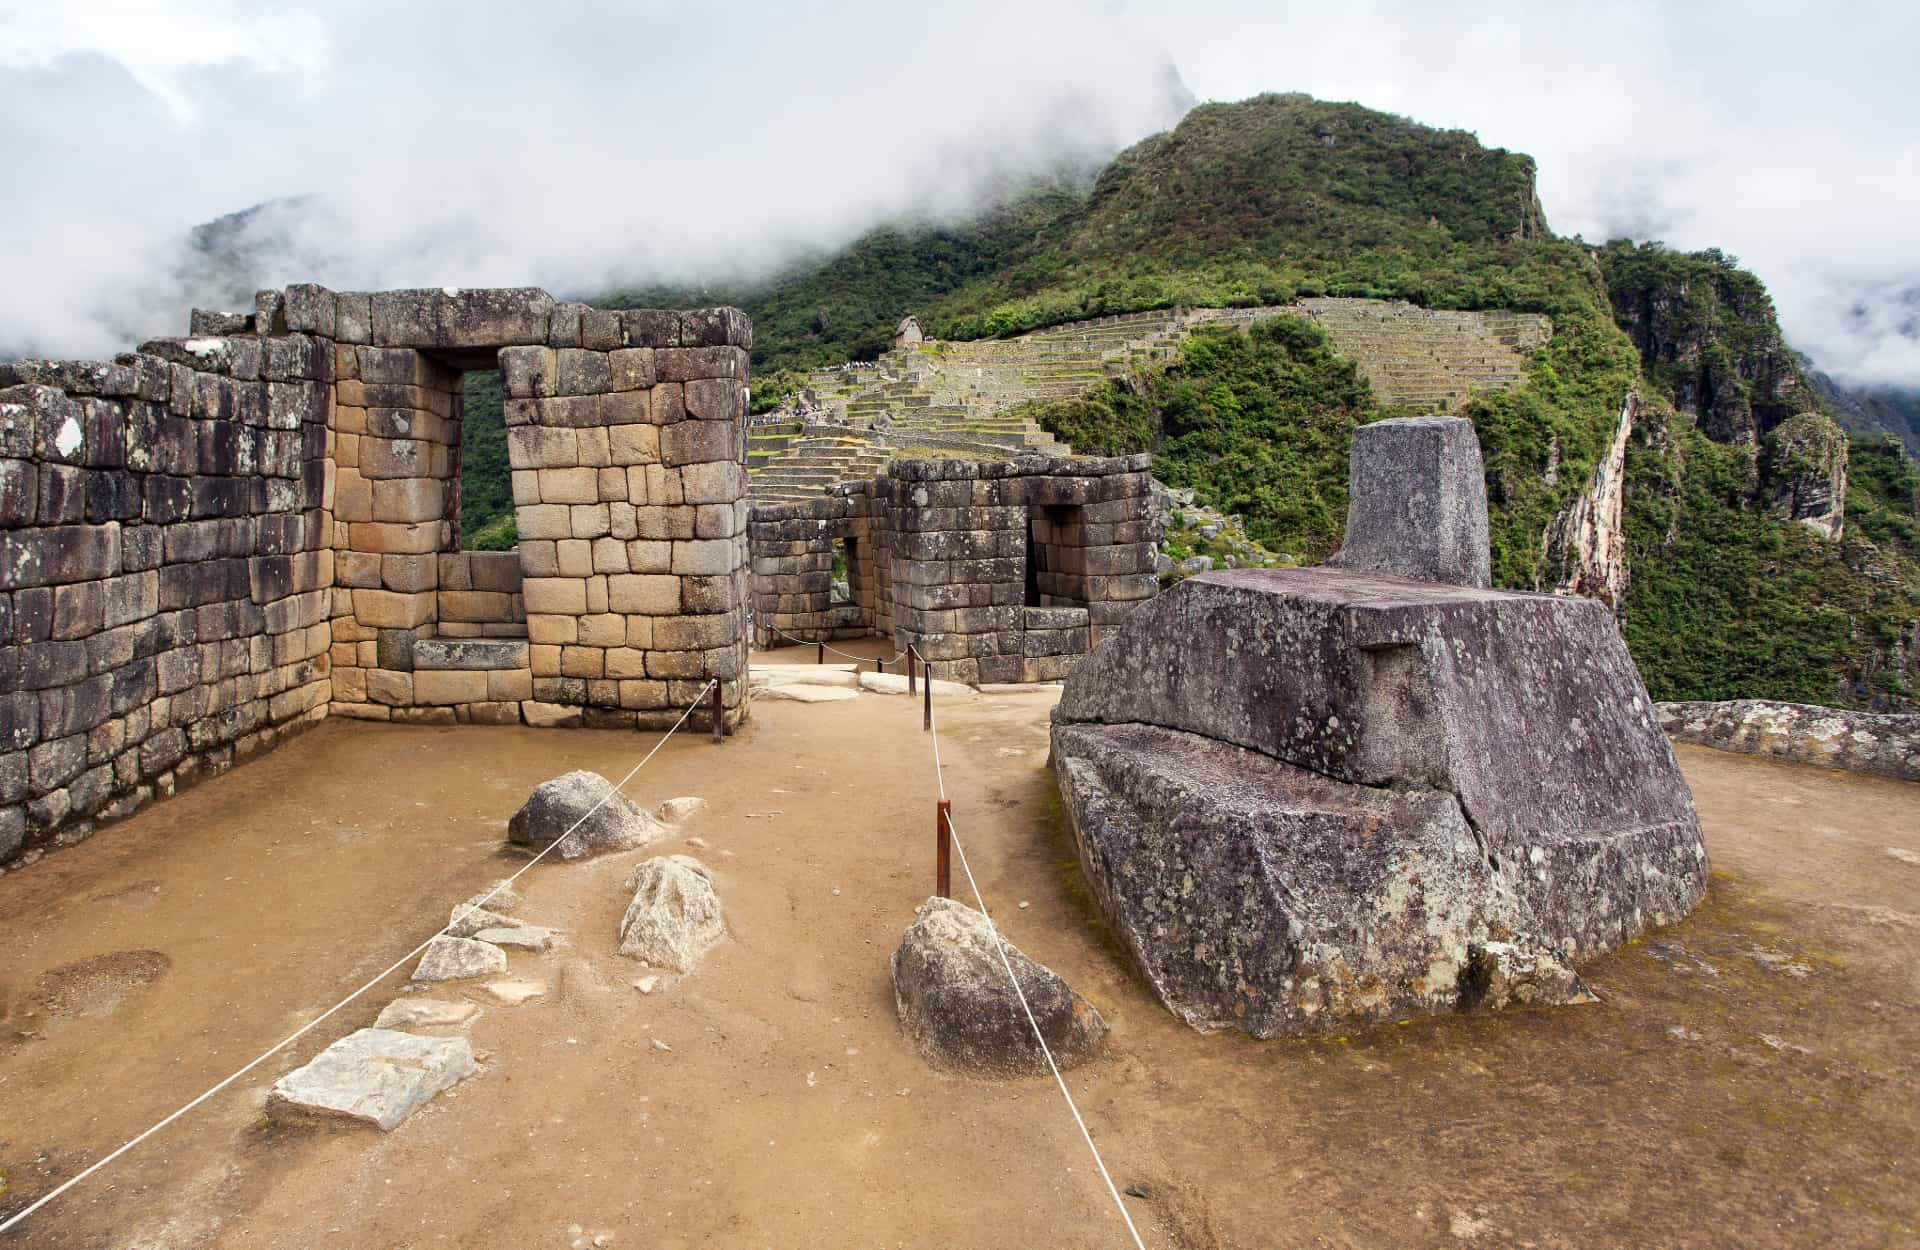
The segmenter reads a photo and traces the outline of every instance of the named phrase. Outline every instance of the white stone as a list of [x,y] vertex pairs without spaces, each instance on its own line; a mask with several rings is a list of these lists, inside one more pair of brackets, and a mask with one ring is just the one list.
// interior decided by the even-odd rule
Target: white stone
[[468,1022],[479,1009],[472,1003],[413,997],[394,1001],[382,1010],[375,1022],[374,1028],[401,1030],[416,1028],[454,1027]]
[[632,982],[633,987],[643,995],[651,994],[659,981],[659,977],[650,975],[639,978]]
[[[858,683],[861,690],[890,695],[904,695],[908,693],[908,683],[905,674],[865,672],[858,675]],[[977,692],[967,684],[935,679],[931,682],[933,693],[938,696],[971,699],[978,698]]]
[[669,855],[648,860],[635,867],[624,885],[633,894],[618,927],[619,953],[684,974],[692,970],[704,954],[725,934],[721,906],[706,866],[688,855]]
[[422,1037],[383,1028],[361,1029],[334,1043],[304,1066],[277,1080],[267,1099],[268,1114],[274,1118],[293,1119],[315,1116],[353,1120],[390,1132],[435,1095],[477,1070],[472,1048],[467,1038]]
[[441,936],[429,944],[414,972],[413,979],[417,981],[442,981],[471,978],[505,971],[507,964],[506,954],[499,947],[470,939]]
[[474,934],[475,940],[501,947],[543,951],[548,949],[552,941],[552,931],[538,926],[522,924],[516,927],[483,929]]
[[762,699],[796,701],[806,703],[825,703],[850,700],[858,697],[859,690],[797,684],[771,684],[755,690],[755,697]]
[[705,810],[708,805],[704,798],[696,796],[675,797],[664,801],[656,809],[656,817],[663,822],[675,824],[680,823]]
[[481,988],[484,992],[503,1005],[516,1006],[546,994],[548,989],[543,982],[512,979],[504,979],[484,984]]
[[812,685],[853,688],[859,684],[858,674],[853,668],[827,665],[776,665],[772,666],[754,666],[750,671],[750,685],[756,689],[770,684],[789,685]]

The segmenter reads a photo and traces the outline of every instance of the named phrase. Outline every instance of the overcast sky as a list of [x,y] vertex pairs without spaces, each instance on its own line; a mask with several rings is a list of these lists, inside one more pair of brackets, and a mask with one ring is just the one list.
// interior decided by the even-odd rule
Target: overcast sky
[[929,3],[455,3],[106,3],[0,0],[0,276],[0,345],[58,355],[111,353],[146,335],[179,332],[178,242],[193,224],[279,196],[324,195],[263,263],[262,284],[318,279],[339,287],[538,284],[577,293],[623,281],[748,274],[905,212],[962,212],[1010,174],[1113,150],[1171,122],[1170,64],[1199,99],[1232,100],[1267,90],[1301,90],[1477,132],[1484,142],[1534,154],[1552,227],[1598,240],[1621,233],[1736,253],[1772,286],[1792,342],[1844,377],[1920,385],[1920,82],[1909,66],[1920,41],[1920,4],[1851,0],[1815,3],[1324,3],[978,2],[956,7]]

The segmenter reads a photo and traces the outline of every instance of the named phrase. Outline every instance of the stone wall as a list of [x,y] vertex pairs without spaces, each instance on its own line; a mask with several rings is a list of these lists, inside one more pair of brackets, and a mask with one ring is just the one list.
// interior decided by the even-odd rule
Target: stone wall
[[[916,647],[944,678],[973,683],[1056,680],[1092,647],[1097,630],[1117,624],[1158,589],[1146,456],[1111,459],[1028,457],[1013,461],[896,461],[870,484],[851,484],[810,503],[757,507],[749,524],[753,571],[756,645],[771,646],[783,637],[815,642],[866,632]],[[834,542],[851,540],[852,612],[832,605],[830,567]]]
[[1920,781],[1920,715],[1874,714],[1817,706],[1753,700],[1656,704],[1663,730],[1675,741],[1793,762],[1847,770],[1911,781]]
[[[252,313],[194,312],[191,336],[153,341],[111,363],[24,361],[0,367],[0,786],[0,865],[19,860],[262,748],[293,727],[332,713],[367,719],[646,727],[670,724],[715,676],[729,725],[746,715],[744,410],[751,328],[738,310],[600,310],[558,301],[538,289],[339,292],[306,285],[259,293]],[[502,368],[520,549],[514,554],[458,551],[463,372]]]
[[309,336],[160,340],[111,364],[29,361],[0,366],[0,663],[0,866],[82,838],[99,822],[121,816],[195,778],[218,773],[322,714],[328,699],[329,591],[334,575],[326,494],[330,350]]

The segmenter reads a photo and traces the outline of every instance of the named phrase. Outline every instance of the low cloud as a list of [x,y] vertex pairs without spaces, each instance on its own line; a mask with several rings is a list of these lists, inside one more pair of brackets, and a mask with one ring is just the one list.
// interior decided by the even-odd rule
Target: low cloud
[[341,0],[237,17],[230,6],[65,4],[0,18],[0,139],[9,155],[9,190],[0,200],[1,346],[55,354],[102,354],[181,327],[183,248],[190,227],[252,205],[310,196],[298,211],[272,208],[255,258],[259,285],[316,279],[339,287],[538,284],[578,294],[629,282],[750,277],[903,214],[965,214],[1015,177],[1094,162],[1177,118],[1187,84],[1208,100],[1290,89],[1387,109],[1535,155],[1552,226],[1596,241],[1619,234],[1735,253],[1771,285],[1791,341],[1846,380],[1920,385],[1911,293],[1920,289],[1920,91],[1906,62],[1920,38],[1920,5],[1870,0],[1835,9],[1782,0],[1574,3],[1352,3],[1301,8],[1244,0],[1196,6],[1134,0],[899,5],[857,0],[821,5],[704,6],[616,3],[393,5]]

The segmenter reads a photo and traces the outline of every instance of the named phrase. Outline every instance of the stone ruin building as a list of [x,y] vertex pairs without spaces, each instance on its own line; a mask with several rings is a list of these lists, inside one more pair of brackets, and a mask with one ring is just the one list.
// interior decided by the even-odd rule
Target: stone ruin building
[[1472,424],[1452,418],[1418,418],[1365,425],[1354,433],[1349,541],[1329,567],[1216,572],[1189,579],[1147,604],[1071,673],[1053,720],[1052,759],[1088,882],[1107,920],[1162,1002],[1189,1024],[1266,1036],[1318,1032],[1481,1005],[1575,1001],[1585,994],[1571,963],[1618,947],[1648,928],[1683,918],[1703,897],[1708,862],[1690,793],[1607,607],[1588,599],[1489,590],[1484,478]]
[[[847,482],[814,502],[755,506],[748,524],[755,647],[879,636],[901,649],[911,644],[942,678],[971,683],[1031,682],[1061,679],[1101,635],[1158,592],[1147,455],[1101,459],[1030,456],[1008,461],[898,460],[869,481]],[[847,578],[837,585],[833,573],[836,549]]]
[[[327,714],[395,721],[664,726],[717,678],[728,725],[747,714],[745,406],[751,327],[738,310],[602,310],[556,300],[538,289],[339,292],[302,284],[260,294],[251,315],[195,313],[189,337],[157,339],[109,363],[26,360],[0,366],[0,733],[0,865],[41,844],[72,839],[195,777],[218,771]],[[500,554],[458,550],[463,370],[501,369],[519,551]]]

